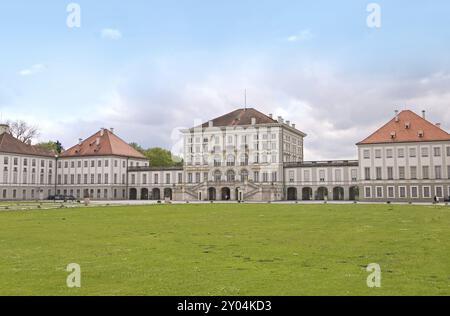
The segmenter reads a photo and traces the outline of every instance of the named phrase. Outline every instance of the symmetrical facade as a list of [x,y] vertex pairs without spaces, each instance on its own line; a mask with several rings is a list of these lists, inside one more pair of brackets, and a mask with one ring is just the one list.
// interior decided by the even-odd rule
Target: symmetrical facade
[[289,121],[264,114],[251,108],[237,110],[198,126],[182,131],[184,143],[184,163],[183,167],[163,168],[150,167],[148,159],[114,134],[113,129],[103,129],[59,155],[19,141],[10,135],[7,126],[0,125],[0,156],[1,172],[0,199],[8,200],[44,199],[52,194],[71,195],[81,199],[87,197],[100,200],[164,200],[193,201],[236,200],[240,201],[323,200],[358,200],[370,202],[400,201],[405,202],[429,202],[436,198],[448,200],[450,193],[450,135],[437,124],[432,123],[410,111],[397,112],[392,120],[358,144],[358,160],[326,161],[304,161],[304,139],[307,135],[299,130]]

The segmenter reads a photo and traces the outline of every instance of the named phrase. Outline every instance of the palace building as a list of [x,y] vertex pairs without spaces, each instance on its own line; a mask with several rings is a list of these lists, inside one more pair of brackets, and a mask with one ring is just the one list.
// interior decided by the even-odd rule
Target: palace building
[[424,113],[420,116],[410,111],[396,112],[394,118],[374,133],[357,144],[358,160],[304,161],[304,138],[308,136],[291,122],[270,114],[266,115],[252,108],[237,110],[189,129],[182,130],[184,145],[184,163],[183,167],[153,168],[147,159],[115,134],[113,129],[102,129],[59,155],[22,142],[12,137],[6,125],[0,125],[0,199],[5,200],[23,200],[44,199],[55,194],[102,200],[250,201],[306,201],[321,200],[383,202],[430,202],[436,197],[442,200],[450,198],[450,135],[438,125],[427,121]]

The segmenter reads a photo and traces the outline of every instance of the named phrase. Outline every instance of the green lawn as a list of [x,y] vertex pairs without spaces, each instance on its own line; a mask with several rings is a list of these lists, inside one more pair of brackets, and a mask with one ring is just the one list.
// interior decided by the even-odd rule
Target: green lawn
[[[0,211],[0,295],[430,295],[450,295],[450,208],[430,206],[366,205],[239,205],[235,204],[195,205],[180,205],[127,206],[42,210],[24,212]],[[66,266],[70,263],[79,263],[82,270],[82,289],[67,289],[66,284]],[[367,274],[365,267],[371,263],[379,263],[382,269],[382,289],[369,289],[366,284]]]

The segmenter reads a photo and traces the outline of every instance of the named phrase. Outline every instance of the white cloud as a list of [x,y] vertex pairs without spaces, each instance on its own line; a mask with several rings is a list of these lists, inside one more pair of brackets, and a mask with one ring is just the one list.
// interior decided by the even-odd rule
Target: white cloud
[[114,40],[118,40],[122,38],[122,32],[116,29],[106,28],[101,30],[101,34],[102,38],[107,39]]
[[292,35],[287,38],[287,41],[292,42],[301,42],[310,40],[314,38],[314,34],[308,29],[304,29],[306,30],[302,30],[299,34]]
[[35,64],[29,68],[21,70],[19,73],[19,75],[24,76],[29,76],[37,74],[45,70],[45,65],[41,64]]

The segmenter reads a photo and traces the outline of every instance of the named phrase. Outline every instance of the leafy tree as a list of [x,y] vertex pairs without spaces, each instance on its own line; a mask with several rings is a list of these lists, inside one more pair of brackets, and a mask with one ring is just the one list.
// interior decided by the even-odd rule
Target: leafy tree
[[145,149],[138,144],[134,142],[130,143],[129,145],[139,152],[143,154],[145,154]]
[[20,120],[16,120],[18,121],[7,121],[6,124],[9,125],[10,133],[10,134],[24,143],[29,143],[37,137],[39,136],[39,131],[37,127],[38,126],[34,126],[30,125],[24,121]]
[[150,162],[150,166],[155,167],[171,167],[175,165],[175,162],[173,161],[171,152],[167,150],[160,148],[152,148],[145,150],[144,155],[148,158]]
[[36,145],[40,147],[49,150],[51,150],[59,154],[64,150],[61,143],[59,141],[53,142],[55,141],[50,141],[46,142],[43,142]]

